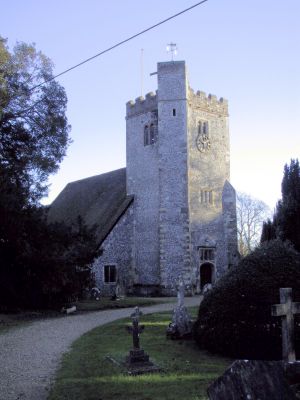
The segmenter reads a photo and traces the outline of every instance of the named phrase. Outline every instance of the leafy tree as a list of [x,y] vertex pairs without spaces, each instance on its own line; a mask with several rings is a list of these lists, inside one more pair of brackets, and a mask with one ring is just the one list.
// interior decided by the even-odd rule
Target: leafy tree
[[[64,156],[69,143],[69,127],[65,113],[67,101],[65,91],[53,78],[51,61],[40,52],[35,49],[34,45],[28,45],[24,43],[18,43],[11,54],[6,45],[6,40],[0,38],[0,163],[1,171],[7,171],[11,181],[18,187],[23,189],[24,197],[22,201],[26,199],[26,203],[36,203],[47,191],[47,179],[49,175],[57,171],[58,167]],[[49,81],[42,85],[43,81]]]
[[52,65],[49,59],[35,49],[34,45],[20,43],[10,52],[4,39],[0,38],[0,261],[0,307],[35,307],[39,308],[56,306],[81,294],[83,289],[91,283],[91,272],[89,266],[97,254],[97,246],[93,229],[87,229],[79,219],[77,226],[69,228],[63,225],[47,225],[45,210],[39,206],[39,200],[47,193],[47,179],[50,174],[56,172],[70,142],[69,135],[70,128],[65,114],[67,101],[64,89],[53,80]]
[[239,251],[242,256],[249,254],[259,244],[262,228],[263,221],[270,215],[270,209],[264,202],[254,198],[247,194],[243,193],[238,193],[237,198],[237,221],[238,241]]
[[[199,308],[198,318],[195,325],[195,337],[199,346],[213,352],[236,358],[261,359],[280,359],[282,355],[281,346],[281,318],[271,316],[271,305],[280,303],[279,294],[279,289],[283,287],[291,287],[293,291],[293,301],[300,301],[300,255],[288,244],[277,239],[263,244],[241,260],[237,268],[232,269],[218,281],[214,287],[204,298]],[[297,341],[296,346],[297,352],[300,356],[300,326],[296,323],[297,333]]]
[[277,204],[274,216],[272,221],[268,221],[264,223],[263,231],[262,233],[261,242],[272,239],[275,237],[279,238],[284,241],[287,240],[291,242],[299,252],[300,250],[300,172],[299,161],[291,159],[290,166],[286,164],[284,168],[284,174],[281,187],[282,199]]

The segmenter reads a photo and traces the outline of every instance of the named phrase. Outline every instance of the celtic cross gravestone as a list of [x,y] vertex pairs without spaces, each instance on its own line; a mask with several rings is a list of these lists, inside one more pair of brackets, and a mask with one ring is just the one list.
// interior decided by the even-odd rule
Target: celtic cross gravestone
[[127,326],[126,328],[129,333],[132,333],[133,341],[133,348],[136,349],[140,349],[139,340],[139,334],[143,332],[144,328],[145,328],[144,325],[139,325],[139,316],[142,314],[137,306],[135,309],[134,313],[131,314],[132,320],[132,326]]

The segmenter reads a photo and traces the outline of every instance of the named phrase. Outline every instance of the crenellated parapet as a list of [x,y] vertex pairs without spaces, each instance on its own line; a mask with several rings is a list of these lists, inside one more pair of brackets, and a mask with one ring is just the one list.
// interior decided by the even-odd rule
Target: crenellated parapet
[[151,111],[153,111],[157,109],[157,93],[151,92],[147,93],[145,97],[141,96],[137,98],[136,99],[135,101],[131,100],[127,102],[126,107],[126,117],[128,118]]
[[210,94],[207,96],[205,92],[201,91],[194,92],[193,89],[189,88],[189,102],[190,100],[192,106],[196,108],[198,108],[208,112],[222,114],[226,116],[228,116],[228,101],[222,97],[218,99],[217,96]]

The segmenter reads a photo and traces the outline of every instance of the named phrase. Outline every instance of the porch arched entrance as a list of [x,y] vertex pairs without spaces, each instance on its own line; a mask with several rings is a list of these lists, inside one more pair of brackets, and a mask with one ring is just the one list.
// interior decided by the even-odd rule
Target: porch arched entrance
[[212,263],[206,262],[208,263],[203,263],[200,267],[200,287],[202,291],[203,287],[207,284],[212,284],[213,282],[214,270],[214,266]]

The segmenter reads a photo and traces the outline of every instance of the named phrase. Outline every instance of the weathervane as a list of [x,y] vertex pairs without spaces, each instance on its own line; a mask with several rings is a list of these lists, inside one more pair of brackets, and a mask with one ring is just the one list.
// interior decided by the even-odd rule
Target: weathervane
[[178,54],[177,53],[177,47],[176,43],[174,43],[170,42],[172,43],[168,44],[166,48],[167,52],[171,52],[172,56],[172,61],[174,61],[174,55]]

